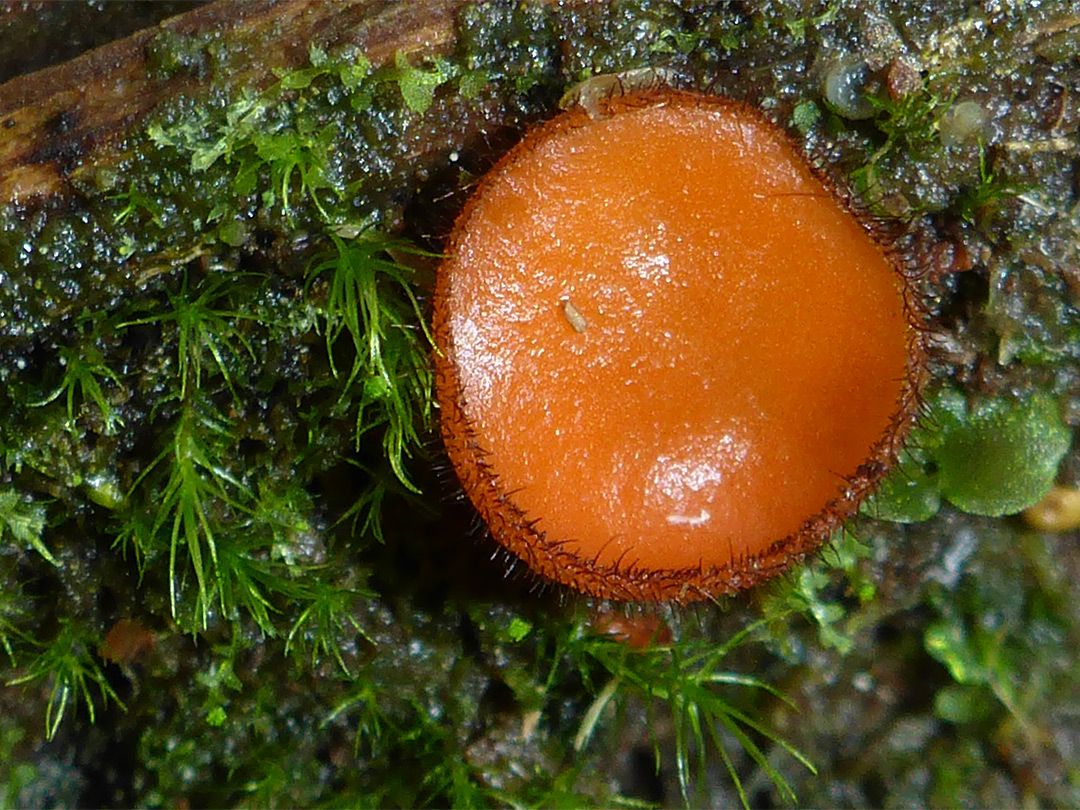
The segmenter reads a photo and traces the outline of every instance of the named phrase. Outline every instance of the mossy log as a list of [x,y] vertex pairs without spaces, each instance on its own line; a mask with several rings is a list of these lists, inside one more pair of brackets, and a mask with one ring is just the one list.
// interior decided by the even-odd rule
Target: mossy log
[[447,47],[454,35],[454,13],[463,0],[349,0],[331,4],[313,0],[220,0],[89,52],[74,60],[11,80],[0,87],[0,204],[25,205],[72,192],[71,175],[82,167],[119,161],[125,141],[146,115],[166,99],[184,95],[197,97],[213,84],[226,89],[237,86],[263,87],[274,79],[274,72],[306,63],[311,46],[329,49],[352,43],[374,63],[384,62],[398,51],[434,53]]
[[[1080,481],[1080,449],[1066,450],[1080,417],[1076,153],[1080,130],[1080,29],[1068,4],[971,4],[965,0],[500,2],[240,2],[210,5],[124,42],[0,87],[0,410],[0,775],[0,805],[586,806],[625,803],[793,806],[796,790],[803,805],[1080,805],[1075,765],[1080,563],[1075,531],[1051,535],[985,516],[1014,511],[1052,480],[1074,490]],[[656,68],[688,86],[753,103],[872,204],[926,223],[937,240],[924,273],[935,282],[925,303],[938,335],[926,426],[891,486],[818,560],[777,584],[721,606],[640,616],[542,589],[468,529],[473,516],[452,497],[424,420],[431,412],[420,272],[388,262],[386,249],[440,249],[443,227],[483,171],[532,123],[553,116],[567,87],[590,76]],[[355,341],[358,308],[328,291],[343,267],[375,300]],[[425,496],[408,494],[392,466],[394,453]],[[774,697],[780,684],[801,713]],[[622,225],[598,211],[597,227]]]
[[[11,80],[0,87],[0,268],[0,345],[21,343],[79,308],[96,307],[143,286],[151,278],[207,251],[203,229],[171,226],[178,222],[205,224],[232,175],[220,166],[193,182],[183,166],[166,166],[155,144],[145,136],[148,119],[178,117],[222,105],[242,91],[257,93],[276,81],[278,75],[307,63],[311,51],[351,49],[377,67],[401,52],[425,59],[453,48],[458,0],[397,1],[357,0],[331,4],[312,0],[263,1],[221,0],[95,50],[66,63]],[[430,137],[416,137],[378,186],[393,187],[445,145],[433,129]],[[124,222],[125,193],[137,188],[141,199],[154,199],[153,208],[172,213],[145,229],[146,223]],[[263,217],[266,244],[307,217],[302,210],[274,223]],[[260,206],[253,199],[241,216],[254,215]],[[351,178],[361,172],[346,164],[340,173]]]

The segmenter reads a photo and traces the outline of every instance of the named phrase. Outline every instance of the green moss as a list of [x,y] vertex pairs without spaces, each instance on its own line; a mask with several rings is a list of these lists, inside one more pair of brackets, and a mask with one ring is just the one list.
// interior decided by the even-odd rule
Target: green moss
[[[702,5],[644,1],[565,9],[549,4],[471,4],[462,11],[455,49],[435,59],[414,52],[377,67],[353,49],[309,51],[308,63],[246,88],[229,84],[240,44],[159,38],[150,55],[159,74],[210,77],[206,95],[165,103],[113,164],[77,167],[67,208],[2,212],[0,258],[6,277],[0,296],[0,495],[7,512],[0,541],[0,638],[9,666],[3,716],[30,717],[20,737],[0,722],[0,761],[21,757],[0,797],[46,782],[37,750],[110,750],[123,759],[104,777],[127,804],[581,805],[706,803],[923,804],[999,796],[983,787],[1035,772],[1032,801],[1075,805],[1080,779],[1041,741],[1075,734],[1068,652],[1077,643],[1076,588],[1068,546],[977,515],[1016,511],[1058,476],[1076,476],[1068,426],[1076,407],[1076,319],[1067,276],[1075,240],[1065,200],[1072,167],[992,142],[944,147],[934,130],[950,95],[985,86],[999,99],[995,122],[1015,140],[1037,138],[1035,102],[1014,98],[1001,77],[1020,74],[1037,86],[1071,86],[1070,60],[1033,66],[1024,36],[1047,48],[1061,39],[1047,10],[989,20],[960,3],[909,9],[782,2]],[[436,469],[423,305],[446,209],[528,122],[549,114],[568,83],[603,71],[660,66],[686,84],[752,99],[842,174],[872,163],[866,188],[903,212],[940,211],[937,226],[976,260],[964,278],[923,279],[922,295],[943,337],[934,373],[951,386],[935,396],[899,468],[863,514],[814,561],[743,600],[659,613],[672,638],[639,650],[591,629],[609,607],[542,590],[474,537]],[[817,66],[840,53],[872,53],[870,22],[884,16],[910,47],[992,29],[1000,46],[970,42],[948,59],[927,44],[925,88],[857,124],[825,111]],[[106,666],[93,651],[119,619],[135,619],[150,637],[131,658]]]
[[934,452],[942,494],[957,506],[971,513],[995,516],[1016,513],[1040,500],[1054,482],[1059,464],[1071,445],[1072,432],[1062,423],[1058,405],[1052,398],[1037,395],[1019,403],[996,400],[980,403],[965,411],[942,409],[943,435],[941,446]]
[[[435,257],[401,240],[389,240],[366,232],[347,242],[336,235],[331,235],[336,254],[312,265],[308,273],[308,288],[326,274],[324,319],[327,353],[333,375],[339,376],[334,360],[334,344],[345,330],[352,339],[353,365],[342,386],[347,391],[359,382],[363,392],[357,411],[355,437],[357,446],[365,432],[386,422],[383,444],[387,460],[401,482],[416,493],[405,472],[404,459],[420,442],[420,432],[427,423],[431,411],[432,379],[426,356],[432,343],[410,280],[414,274],[409,268],[386,257],[391,250],[403,255]],[[409,327],[419,321],[419,335]]]
[[64,395],[70,428],[75,430],[75,398],[78,393],[83,407],[92,402],[97,408],[105,435],[115,434],[124,423],[102,389],[102,382],[110,383],[122,389],[118,376],[105,363],[103,353],[92,344],[78,347],[63,347],[58,353],[58,362],[62,369],[62,378],[58,387],[41,400],[30,403],[31,407],[44,406]]
[[28,623],[28,606],[26,596],[20,583],[10,584],[13,580],[8,570],[4,570],[6,587],[0,593],[0,644],[3,648],[12,667],[18,665],[14,650],[14,645],[24,643],[29,640],[22,627]]
[[[1023,538],[1019,556],[1012,537],[987,534],[969,572],[952,594],[933,588],[928,600],[938,615],[925,629],[924,643],[929,654],[947,668],[953,682],[942,687],[935,696],[934,707],[939,717],[962,729],[987,731],[996,744],[1016,750],[1021,757],[1044,757],[1047,736],[1058,721],[1047,712],[1046,700],[1060,688],[1069,689],[1071,658],[1060,646],[1070,631],[1061,616],[1058,601],[1063,595],[1060,586],[1045,583],[1043,588],[1032,588],[1040,566],[1048,562],[1042,541],[1032,535]],[[944,768],[936,789],[946,791],[962,789],[951,779],[951,768]],[[989,753],[985,745],[971,739],[968,749],[984,757]],[[1066,776],[1075,788],[1077,775],[1074,771]]]
[[25,547],[31,547],[50,563],[56,566],[60,565],[41,539],[45,523],[45,510],[42,505],[33,503],[32,499],[26,498],[13,489],[0,490],[0,540],[6,532],[17,543]]
[[[731,649],[747,640],[757,628],[752,626],[717,647],[712,641],[685,636],[676,644],[655,644],[636,649],[624,641],[585,634],[572,637],[556,653],[556,667],[560,656],[579,669],[585,682],[596,682],[595,665],[607,671],[607,680],[583,716],[572,747],[578,752],[588,746],[603,716],[610,709],[620,712],[634,698],[646,705],[666,704],[669,721],[674,729],[675,767],[683,800],[690,807],[702,796],[694,788],[695,779],[704,779],[708,767],[706,755],[710,742],[733,782],[742,805],[749,806],[749,798],[730,755],[725,733],[734,739],[772,781],[785,802],[795,802],[796,796],[784,776],[771,764],[755,739],[760,739],[797,760],[811,772],[817,772],[810,760],[750,713],[737,707],[728,696],[733,688],[760,690],[782,700],[787,700],[769,684],[753,676],[721,670],[720,665]],[[662,765],[659,742],[654,740],[658,768]]]
[[434,100],[436,90],[456,75],[457,68],[445,59],[435,58],[430,68],[415,67],[411,64],[407,55],[399,51],[396,55],[394,71],[388,75],[398,86],[405,105],[415,113],[423,114],[430,108]]
[[967,222],[976,222],[980,216],[984,216],[989,208],[999,205],[1004,201],[1024,192],[1027,188],[997,176],[988,168],[986,148],[980,142],[978,182],[963,190],[955,203],[956,212]]
[[919,523],[930,519],[938,513],[942,502],[940,488],[933,474],[931,461],[923,448],[927,442],[926,433],[920,431],[911,437],[908,448],[904,450],[899,464],[885,479],[874,494],[862,506],[860,512],[880,519],[901,523]]
[[40,648],[29,659],[16,676],[6,682],[9,687],[44,681],[49,694],[45,702],[45,738],[50,741],[55,735],[68,710],[74,711],[81,705],[93,724],[96,717],[96,700],[90,689],[95,686],[100,701],[105,705],[111,701],[124,709],[123,704],[106,678],[94,654],[91,650],[97,640],[91,636],[70,620],[64,619],[54,639],[35,645]]
[[778,644],[783,655],[797,657],[799,652],[790,646],[790,620],[793,615],[812,621],[817,630],[818,641],[822,646],[846,655],[856,649],[859,634],[876,616],[863,613],[861,608],[874,606],[878,588],[875,577],[868,575],[863,564],[874,555],[873,547],[859,538],[860,529],[856,526],[839,532],[831,539],[821,560],[811,562],[771,587],[764,609],[772,641]]
[[195,75],[207,69],[208,54],[204,44],[198,37],[183,35],[168,27],[162,27],[146,47],[147,69],[149,76],[158,79],[167,79],[184,74]]
[[931,518],[937,511],[943,498],[970,514],[997,516],[1014,514],[1038,502],[1052,486],[1061,463],[1072,443],[1072,431],[1062,423],[1058,402],[1044,394],[1034,394],[1017,401],[1007,397],[980,400],[970,405],[955,389],[945,388],[931,402],[921,428],[915,431],[903,459],[863,511],[884,519],[910,524]]
[[41,777],[38,768],[27,762],[19,746],[27,735],[26,730],[18,726],[9,718],[5,717],[0,723],[0,762],[5,764],[0,766],[0,804],[7,806],[15,806],[21,802],[23,792],[39,781]]

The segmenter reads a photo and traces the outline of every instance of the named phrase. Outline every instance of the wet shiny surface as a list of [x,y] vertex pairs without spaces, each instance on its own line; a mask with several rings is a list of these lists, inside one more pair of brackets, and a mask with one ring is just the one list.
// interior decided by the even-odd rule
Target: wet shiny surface
[[[723,565],[759,554],[823,510],[886,431],[904,383],[908,333],[899,278],[879,247],[829,194],[775,128],[739,105],[690,103],[680,102],[624,110],[614,116],[557,126],[488,177],[459,227],[451,258],[443,266],[449,359],[457,371],[461,405],[500,489],[547,538],[602,564],[667,569]],[[471,460],[452,458],[469,490]]]

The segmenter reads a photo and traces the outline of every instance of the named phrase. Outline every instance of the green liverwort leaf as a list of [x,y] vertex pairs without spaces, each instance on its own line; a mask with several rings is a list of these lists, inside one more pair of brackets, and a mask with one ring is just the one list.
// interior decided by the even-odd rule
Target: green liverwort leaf
[[508,637],[515,643],[523,641],[532,631],[533,627],[532,623],[520,617],[514,617],[511,622],[507,632]]
[[955,682],[963,685],[984,683],[987,679],[986,670],[972,649],[972,645],[962,621],[952,618],[933,623],[924,632],[924,645],[929,654],[947,667]]
[[911,439],[915,447],[903,454],[899,463],[882,482],[874,496],[863,504],[862,512],[878,519],[907,524],[928,520],[940,510],[941,499],[937,484],[928,472],[926,456],[916,439],[917,430]]
[[451,65],[443,60],[437,60],[432,68],[426,69],[412,66],[406,54],[399,51],[394,59],[397,70],[396,79],[405,104],[414,112],[422,114],[432,105],[436,89],[455,75]]
[[491,79],[485,70],[472,70],[463,73],[459,79],[459,89],[462,96],[466,99],[471,100],[477,98],[484,87],[491,83]]
[[279,77],[282,88],[287,90],[302,89],[309,87],[314,79],[318,77],[323,71],[317,68],[309,68],[305,69],[284,71],[275,71]]
[[939,409],[943,434],[941,446],[934,453],[938,468],[938,481],[942,495],[959,508],[970,513],[996,517],[1019,512],[1039,501],[1052,486],[1059,465],[1071,443],[1071,431],[1063,424],[1054,398],[1039,394],[1018,403],[1001,398],[981,402],[961,413],[956,407]]
[[350,63],[339,67],[339,78],[346,89],[351,91],[357,88],[367,77],[371,70],[371,65],[370,61],[360,54]]
[[312,66],[318,68],[325,68],[329,62],[329,57],[325,50],[312,43],[309,48],[309,56]]
[[811,131],[819,121],[822,116],[821,110],[814,101],[806,101],[796,106],[793,111],[792,116],[792,123],[799,131],[805,134]]

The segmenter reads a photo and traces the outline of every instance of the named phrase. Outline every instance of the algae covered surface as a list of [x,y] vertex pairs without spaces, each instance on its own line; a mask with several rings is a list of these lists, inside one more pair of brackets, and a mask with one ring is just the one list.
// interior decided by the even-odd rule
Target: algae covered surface
[[[201,76],[201,93],[168,100],[133,126],[118,150],[70,165],[65,198],[7,206],[0,219],[0,805],[17,805],[680,806],[1080,805],[1080,682],[1074,652],[1080,639],[1080,535],[1075,528],[1038,532],[1017,515],[1057,485],[1080,486],[1080,456],[1071,443],[1080,414],[1076,155],[1080,140],[1080,8],[1067,3],[679,2],[463,4],[450,45],[373,64],[358,47],[310,48],[306,64],[249,85],[229,80],[237,63],[259,57],[227,43],[161,35],[152,45],[151,70]],[[455,491],[435,433],[425,305],[442,240],[474,182],[530,125],[554,114],[567,87],[593,76],[646,69],[676,84],[745,99],[785,127],[818,165],[900,235],[935,335],[924,419],[883,491],[813,562],[739,599],[684,608],[608,605],[549,588],[497,553]]]

